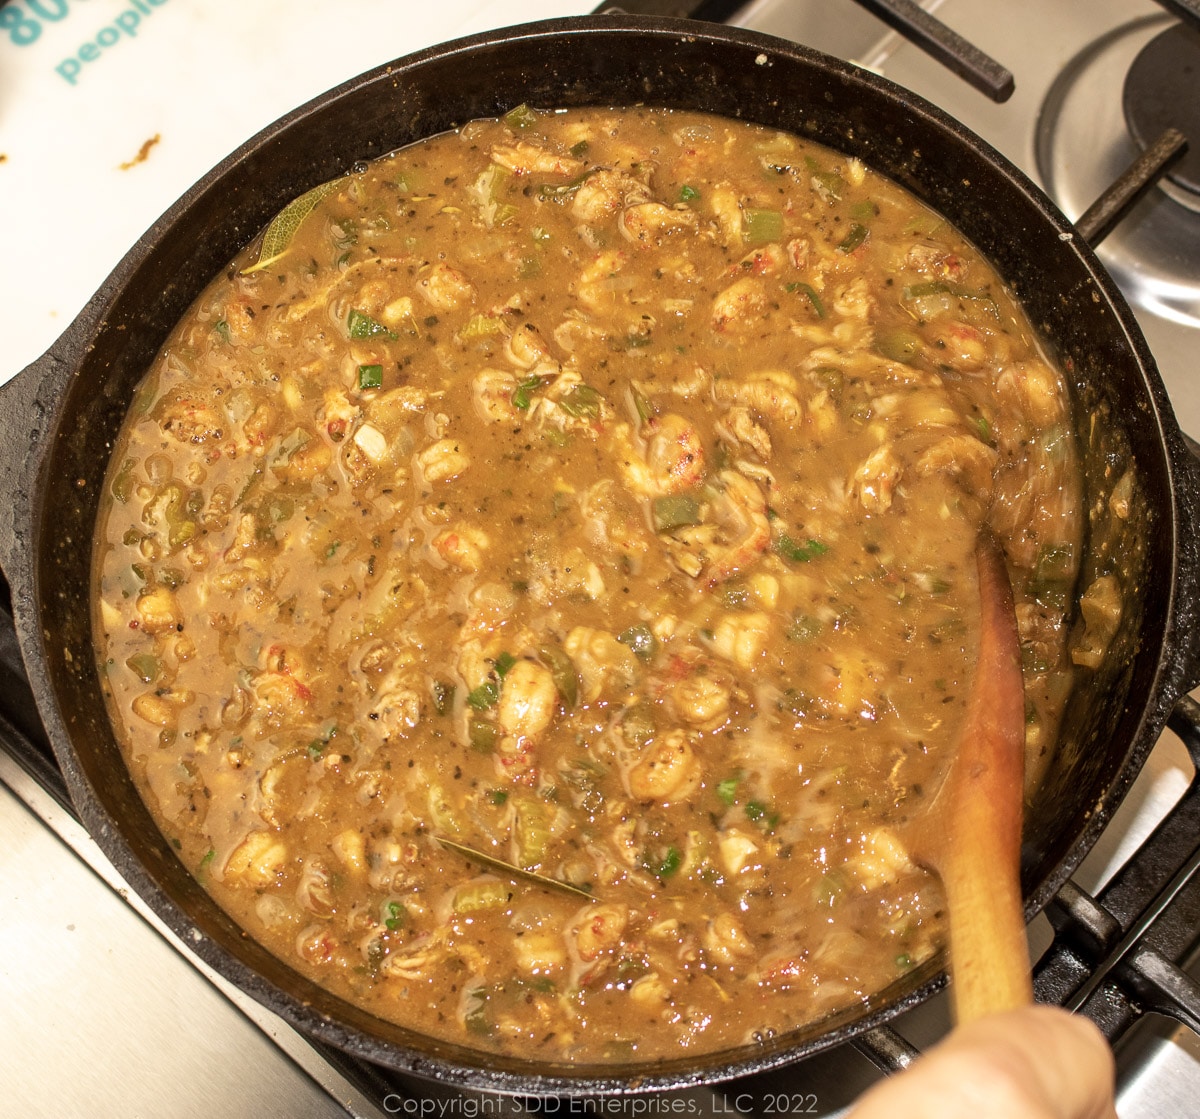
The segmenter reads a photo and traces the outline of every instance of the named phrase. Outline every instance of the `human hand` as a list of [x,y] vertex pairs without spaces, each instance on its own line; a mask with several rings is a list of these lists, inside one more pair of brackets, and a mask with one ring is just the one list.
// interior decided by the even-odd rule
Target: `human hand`
[[1114,1069],[1111,1051],[1097,1028],[1090,1021],[1055,1007],[1037,1005],[982,1018],[956,1030],[907,1069],[866,1092],[848,1119],[1055,1119],[1116,1119],[1113,1092]]

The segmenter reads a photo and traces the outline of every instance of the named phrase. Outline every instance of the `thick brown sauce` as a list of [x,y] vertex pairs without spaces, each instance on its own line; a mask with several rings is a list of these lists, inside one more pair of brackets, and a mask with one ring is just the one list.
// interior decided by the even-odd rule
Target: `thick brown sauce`
[[[96,561],[98,653],[127,762],[164,832],[215,898],[255,937],[307,975],[381,1016],[433,1033],[538,1059],[625,1060],[736,1046],[864,1002],[937,950],[943,936],[937,883],[909,860],[904,835],[936,790],[963,713],[977,622],[973,543],[985,517],[1003,538],[1015,580],[1026,667],[1029,754],[1037,774],[1069,683],[1062,614],[1078,560],[1080,496],[1065,389],[996,276],[952,228],[857,162],[784,135],[710,117],[655,111],[520,112],[403,150],[305,198],[211,285],[168,341],[135,401],[111,469]],[[572,896],[480,864],[438,844],[439,835],[586,892]]]

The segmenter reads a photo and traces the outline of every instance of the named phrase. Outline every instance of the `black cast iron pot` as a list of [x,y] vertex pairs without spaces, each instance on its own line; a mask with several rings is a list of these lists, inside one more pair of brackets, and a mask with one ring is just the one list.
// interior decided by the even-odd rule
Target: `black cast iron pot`
[[[93,527],[112,442],[140,378],[172,327],[211,278],[293,197],[365,160],[478,117],[499,115],[523,102],[542,107],[644,103],[713,112],[785,129],[861,158],[940,211],[983,250],[1018,296],[1071,380],[1088,475],[1088,549],[1082,582],[1116,567],[1127,597],[1120,631],[1101,669],[1081,672],[1052,766],[1027,813],[1022,871],[1029,915],[1045,905],[1081,860],[1128,789],[1178,698],[1200,678],[1195,625],[1199,563],[1196,536],[1197,471],[1133,316],[1100,264],[1055,207],[1013,167],[942,112],[880,78],[802,48],[746,32],[679,21],[601,17],[561,20],[520,27],[436,47],[364,75],[296,110],[251,140],[187,192],[139,241],[52,349],[0,391],[0,562],[11,586],[21,648],[44,723],[84,824],[124,877],[202,959],[298,1028],[370,1061],[455,1083],[500,1091],[597,1093],[687,1086],[775,1067],[872,1027],[927,997],[942,981],[939,962],[900,980],[870,1004],[751,1047],[651,1064],[543,1066],[441,1042],[383,1022],[322,991],[266,953],[217,907],[177,860],[143,805],[126,771],[106,716],[92,647],[89,596]],[[1134,517],[1116,518],[1106,497],[1130,463],[1139,478]]]

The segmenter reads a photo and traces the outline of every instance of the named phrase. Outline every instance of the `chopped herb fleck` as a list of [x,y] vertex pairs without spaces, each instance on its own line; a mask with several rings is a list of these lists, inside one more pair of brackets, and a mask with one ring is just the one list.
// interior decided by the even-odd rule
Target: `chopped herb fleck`
[[828,546],[817,540],[810,538],[802,544],[798,543],[785,533],[774,541],[773,548],[776,554],[789,561],[798,563],[807,562],[828,552]]

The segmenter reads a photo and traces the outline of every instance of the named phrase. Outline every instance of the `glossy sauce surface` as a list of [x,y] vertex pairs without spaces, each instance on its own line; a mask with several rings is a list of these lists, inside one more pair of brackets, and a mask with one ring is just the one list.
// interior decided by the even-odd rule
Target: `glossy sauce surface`
[[98,654],[127,761],[163,831],[214,897],[255,937],[307,975],[379,1015],[430,1033],[543,1060],[620,1061],[734,1047],[865,1002],[939,948],[943,935],[938,882],[910,860],[905,835],[936,792],[962,719],[979,624],[973,546],[985,520],[1003,540],[1013,578],[1025,661],[1030,784],[1045,765],[1071,675],[1064,618],[1080,550],[1080,491],[1066,390],[992,270],[946,223],[856,161],[779,133],[705,116],[648,110],[520,111],[400,151],[298,199],[200,298],[147,374],[113,459],[95,559]]

